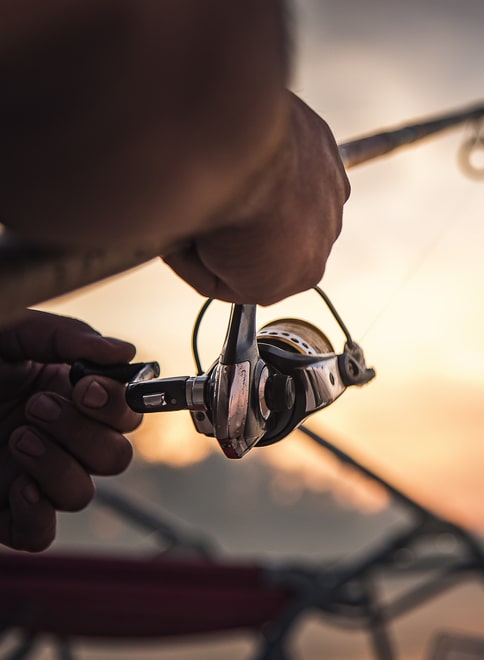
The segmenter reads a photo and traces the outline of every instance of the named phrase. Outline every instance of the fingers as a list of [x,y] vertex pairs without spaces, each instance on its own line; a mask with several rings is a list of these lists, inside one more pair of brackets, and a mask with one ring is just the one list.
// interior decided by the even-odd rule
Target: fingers
[[165,262],[180,276],[204,296],[234,303],[268,305],[315,286],[323,276],[327,255],[324,243],[318,242],[315,230],[307,224],[303,240],[295,231],[292,223],[285,222],[282,214],[277,219],[276,231],[270,222],[223,229],[199,238],[195,245],[164,257]]
[[125,386],[110,379],[99,376],[82,378],[73,389],[71,396],[78,409],[86,415],[123,433],[128,433],[136,429],[142,421],[142,415],[131,410],[125,400]]
[[20,427],[13,432],[10,439],[10,449],[16,461],[35,482],[39,490],[48,500],[56,510],[77,511],[88,505],[94,494],[94,486],[88,473],[78,461],[53,440],[32,427]]
[[28,390],[39,371],[39,366],[29,360],[15,362],[0,362],[0,401],[3,402],[14,399],[22,395]]
[[9,494],[9,507],[0,511],[0,543],[18,550],[37,552],[45,549],[51,544],[55,536],[56,526],[55,510],[52,505],[40,492],[36,484],[29,478],[25,476],[20,476],[12,484]]
[[[86,416],[73,402],[53,393],[39,393],[29,400],[26,407],[26,417],[29,424],[20,426],[11,433],[9,440],[9,450],[14,462],[37,483],[40,491],[59,510],[75,511],[84,508],[92,498],[95,491],[90,474],[113,475],[125,470],[132,458],[132,446],[122,433],[108,424],[124,419],[124,429],[134,427],[141,417],[129,410],[122,398],[123,386],[112,382],[100,384],[95,378],[90,378],[76,388],[76,394],[83,402],[82,407],[87,408],[86,401],[97,418]],[[93,404],[100,406],[93,409]]]
[[126,468],[132,457],[132,446],[122,434],[137,428],[142,416],[130,410],[125,401],[124,386],[111,380],[94,377],[86,378],[73,389],[69,381],[69,364],[78,359],[85,359],[104,364],[127,363],[135,356],[135,346],[115,339],[104,338],[87,325],[74,319],[28,310],[20,323],[0,330],[0,409],[2,420],[0,432],[0,543],[21,550],[38,551],[47,547],[55,537],[55,510],[76,511],[86,506],[93,497],[94,489],[91,474],[117,474]]
[[281,214],[274,219],[267,218],[266,222],[256,222],[241,227],[219,230],[215,236],[205,236],[200,238],[197,247],[200,261],[219,279],[223,279],[226,290],[234,292],[238,298],[237,302],[270,305],[282,299],[310,288],[319,282],[323,274],[327,256],[312,225],[308,222],[301,229],[302,236],[294,226],[289,215]]
[[86,359],[105,364],[120,362],[128,362],[135,356],[135,346],[117,339],[102,337],[88,325],[76,319],[70,318],[33,310],[28,310],[20,322],[0,332],[0,354],[7,360],[33,360],[46,363],[71,363],[77,359]]
[[50,438],[79,462],[90,474],[113,475],[122,472],[128,465],[132,457],[132,449],[128,440],[118,431],[104,424],[81,413],[72,402],[52,393],[40,393],[29,400],[26,411],[26,416],[29,421],[44,438]]
[[3,467],[4,484],[9,491],[4,493],[0,507],[0,542],[18,550],[39,551],[45,549],[55,537],[55,510],[76,511],[86,507],[96,492],[90,474],[117,474],[126,468],[132,457],[131,445],[121,432],[134,429],[142,417],[129,409],[124,399],[124,386],[107,379],[91,377],[85,379],[76,386],[73,396],[75,403],[56,394],[43,392],[31,397],[26,406],[26,417],[30,424],[17,427],[10,435],[8,446],[8,460]]
[[248,303],[249,301],[239,299],[238,294],[225,284],[225,282],[207,268],[200,258],[195,243],[177,252],[163,257],[164,261],[183,279],[192,286],[202,295],[208,298],[214,298],[236,303]]
[[9,492],[12,484],[21,472],[20,468],[13,459],[8,447],[8,436],[5,441],[5,444],[0,447],[0,511],[7,507],[8,505]]
[[237,303],[252,303],[267,305],[315,286],[322,278],[331,249],[341,230],[343,206],[350,192],[349,185],[334,137],[326,123],[297,98],[293,96],[290,128],[285,142],[262,171],[250,180],[244,194],[238,196],[225,210],[218,228],[194,237],[191,246],[164,256],[166,263],[203,295]]

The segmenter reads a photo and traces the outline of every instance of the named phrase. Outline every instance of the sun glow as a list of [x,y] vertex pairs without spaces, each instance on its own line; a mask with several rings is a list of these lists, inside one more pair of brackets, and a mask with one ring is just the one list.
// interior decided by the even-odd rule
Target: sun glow
[[151,462],[162,462],[175,467],[180,467],[201,461],[211,452],[213,441],[197,433],[194,428],[188,413],[175,412],[164,415],[146,415],[141,426],[132,436],[134,447],[142,458]]

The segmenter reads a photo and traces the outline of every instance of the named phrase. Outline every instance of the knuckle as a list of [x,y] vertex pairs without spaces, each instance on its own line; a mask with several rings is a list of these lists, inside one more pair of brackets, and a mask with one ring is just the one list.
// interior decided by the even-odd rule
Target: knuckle
[[220,280],[214,276],[205,278],[207,279],[203,282],[189,282],[195,289],[198,293],[204,297],[208,298],[219,299],[224,299],[223,294],[223,288],[222,284]]
[[92,500],[95,492],[94,485],[91,479],[89,478],[83,480],[82,485],[77,480],[75,489],[70,486],[69,490],[67,488],[56,504],[56,508],[60,510],[72,512],[79,511],[87,507]]
[[55,538],[55,527],[53,530],[49,529],[45,530],[42,535],[37,535],[24,540],[20,547],[14,548],[18,550],[23,550],[28,552],[35,553],[41,552],[47,549],[53,542]]
[[111,474],[118,474],[122,472],[127,468],[131,461],[133,456],[133,451],[132,446],[128,439],[121,435],[122,441],[118,445],[118,449],[115,453],[113,457],[113,463],[112,470]]
[[75,461],[69,461],[62,465],[58,464],[55,472],[57,479],[44,480],[42,487],[43,491],[48,499],[54,510],[74,512],[82,510],[87,506],[94,496],[94,485],[90,476],[80,464]]
[[315,286],[320,282],[323,277],[325,270],[325,262],[319,258],[315,262],[311,273],[308,275],[306,283],[308,289]]
[[109,476],[119,474],[125,470],[132,460],[133,452],[132,445],[126,437],[117,433],[115,437],[111,437],[109,442],[105,446],[103,452],[96,457],[95,463],[91,464],[91,473],[103,476]]
[[53,509],[47,517],[43,521],[40,516],[27,527],[23,523],[13,528],[13,537],[11,547],[16,550],[34,553],[41,552],[47,549],[54,541],[56,534],[56,517]]
[[258,304],[263,307],[266,307],[274,304],[280,301],[284,296],[283,294],[279,295],[271,292],[267,292],[259,294],[258,299]]
[[139,413],[134,413],[131,411],[129,411],[126,423],[123,426],[123,432],[130,433],[134,431],[139,428],[143,420],[143,415]]

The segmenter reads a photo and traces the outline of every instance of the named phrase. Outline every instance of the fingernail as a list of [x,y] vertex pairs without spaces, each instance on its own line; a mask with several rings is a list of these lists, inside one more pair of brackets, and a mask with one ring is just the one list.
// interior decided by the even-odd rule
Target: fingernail
[[29,407],[30,414],[43,421],[53,421],[58,418],[61,412],[61,408],[58,402],[50,396],[42,394],[34,399],[33,400]]
[[35,483],[30,482],[25,485],[21,491],[24,498],[29,504],[37,504],[40,500],[40,493]]
[[35,433],[28,429],[26,429],[16,441],[15,444],[17,450],[31,457],[41,457],[45,452],[45,445],[39,436]]
[[85,393],[82,399],[82,402],[85,406],[93,408],[100,408],[104,406],[108,402],[109,396],[106,390],[100,383],[96,381],[92,381]]

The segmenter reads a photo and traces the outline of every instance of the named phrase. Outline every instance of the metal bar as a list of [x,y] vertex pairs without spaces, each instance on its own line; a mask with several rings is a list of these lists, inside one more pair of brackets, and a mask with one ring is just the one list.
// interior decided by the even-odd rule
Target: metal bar
[[214,544],[201,534],[196,535],[181,531],[175,523],[163,518],[160,512],[149,511],[144,503],[136,502],[133,498],[112,487],[106,487],[96,480],[96,501],[105,506],[109,507],[136,526],[155,536],[170,549],[174,549],[191,552],[207,560],[212,560],[216,554]]
[[365,609],[368,617],[368,632],[374,652],[374,655],[377,660],[396,660],[397,656],[397,651],[389,629],[389,622],[383,617],[384,606],[379,603],[374,582],[371,576],[367,575],[361,581],[361,586],[364,590],[366,596],[367,604]]
[[465,564],[458,564],[449,567],[447,571],[442,571],[420,584],[410,589],[392,602],[387,603],[384,608],[383,615],[384,620],[388,623],[406,614],[423,605],[427,602],[437,597],[458,584],[462,584],[465,579],[470,580],[475,584],[476,575],[482,578],[480,567],[470,565],[467,568]]
[[414,513],[418,515],[419,520],[424,521],[437,520],[445,526],[447,526],[447,522],[440,519],[432,512],[418,502],[407,496],[404,492],[393,485],[381,476],[358,461],[322,436],[316,433],[304,425],[299,427],[298,431],[303,433],[317,445],[333,454],[341,462],[355,469],[365,476],[383,487],[392,497],[397,502],[410,509]]
[[[83,250],[57,250],[40,247],[3,234],[0,238],[0,324],[8,323],[20,315],[25,308],[67,293],[138,266],[167,252],[167,245],[160,244],[137,245],[134,239],[132,247],[111,249]],[[407,144],[411,144],[431,135],[468,121],[481,119],[484,115],[484,103],[457,112],[444,114],[428,120],[366,136],[341,144],[339,148],[346,169],[386,154]]]

